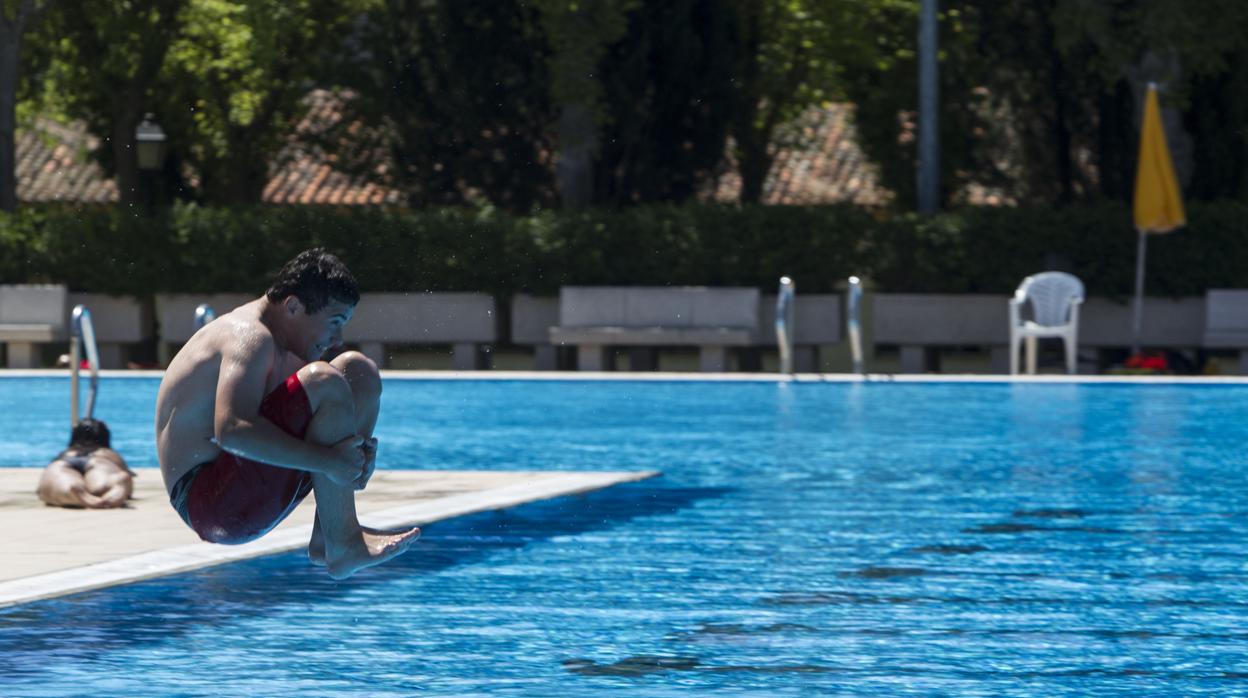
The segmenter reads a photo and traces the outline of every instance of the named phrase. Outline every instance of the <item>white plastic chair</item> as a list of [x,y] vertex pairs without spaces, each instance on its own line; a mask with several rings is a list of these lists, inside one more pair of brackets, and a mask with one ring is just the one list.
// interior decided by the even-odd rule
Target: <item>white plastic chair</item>
[[[1044,337],[1062,338],[1064,344],[1067,372],[1073,375],[1076,371],[1078,320],[1079,308],[1084,299],[1084,286],[1076,276],[1062,272],[1043,272],[1024,279],[1009,302],[1010,334],[1010,372],[1017,375],[1020,343],[1026,339],[1027,372],[1035,375],[1036,369],[1038,339]],[[1027,301],[1031,303],[1033,320],[1022,320],[1022,310]]]

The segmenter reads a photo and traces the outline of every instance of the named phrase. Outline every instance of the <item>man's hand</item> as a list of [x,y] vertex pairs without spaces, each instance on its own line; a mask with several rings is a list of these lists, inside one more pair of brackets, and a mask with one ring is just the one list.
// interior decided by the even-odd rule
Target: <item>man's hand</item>
[[365,448],[366,439],[357,435],[352,435],[334,444],[331,448],[334,455],[333,466],[324,473],[332,482],[342,485],[354,485],[363,475],[367,469],[371,476],[371,469],[367,467],[369,457]]
[[362,448],[365,454],[365,462],[361,476],[355,482],[355,487],[356,491],[365,489],[375,470],[377,447],[378,442],[376,438],[368,438],[363,443]]

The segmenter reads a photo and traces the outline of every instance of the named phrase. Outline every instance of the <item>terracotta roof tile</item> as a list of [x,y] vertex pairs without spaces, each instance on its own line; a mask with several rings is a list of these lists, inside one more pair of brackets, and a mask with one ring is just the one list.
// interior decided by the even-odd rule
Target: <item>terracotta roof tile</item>
[[[63,124],[41,118],[33,128],[19,130],[16,139],[18,199],[27,202],[45,202],[116,203],[119,197],[115,181],[107,177],[99,166],[87,154],[101,145],[99,139],[88,134],[82,123]],[[305,98],[308,111],[296,126],[287,144],[274,159],[272,174],[263,191],[262,201],[275,204],[367,201],[368,193],[380,191],[379,203],[399,203],[404,200],[400,192],[370,183],[366,176],[336,171],[309,141],[342,119],[341,99],[326,91],[314,91]],[[366,129],[352,129],[363,140],[369,136]]]
[[[873,205],[887,201],[891,194],[879,185],[876,172],[856,145],[851,105],[835,104],[809,110],[792,125],[795,144],[777,148],[772,170],[765,179],[762,201],[769,204],[811,204],[845,202]],[[316,143],[343,119],[342,98],[320,89],[306,96],[307,111],[296,125],[285,147],[274,158],[271,175],[262,193],[262,200],[269,204],[402,205],[406,199],[400,191],[385,186],[363,174],[342,168]],[[65,125],[41,119],[33,129],[19,130],[17,141],[18,199],[29,202],[115,203],[119,199],[116,185],[87,154],[101,144],[82,124]],[[394,170],[382,146],[382,137],[354,122],[343,129],[361,158],[376,155],[373,172],[380,175]],[[731,161],[727,159],[709,196],[720,201],[737,201],[742,183]]]
[[[875,168],[866,159],[857,145],[852,121],[853,107],[847,104],[832,104],[825,107],[813,107],[791,124],[795,144],[777,147],[771,171],[765,177],[761,201],[766,204],[817,204],[845,202],[877,206],[887,201],[892,195],[879,184]],[[721,201],[737,201],[742,181],[732,160],[727,159],[711,198]]]

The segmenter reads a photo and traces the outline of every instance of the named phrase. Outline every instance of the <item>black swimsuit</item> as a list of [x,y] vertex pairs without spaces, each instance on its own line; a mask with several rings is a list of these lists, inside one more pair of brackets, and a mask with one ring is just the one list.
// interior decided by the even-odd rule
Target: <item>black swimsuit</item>
[[70,456],[66,455],[66,451],[61,453],[56,460],[63,461],[80,472],[84,474],[91,457],[91,454],[82,454]]

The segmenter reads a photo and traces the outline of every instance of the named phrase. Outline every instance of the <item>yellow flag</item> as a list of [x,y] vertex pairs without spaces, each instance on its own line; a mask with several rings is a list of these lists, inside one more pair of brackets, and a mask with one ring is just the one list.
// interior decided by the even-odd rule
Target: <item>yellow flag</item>
[[1166,233],[1184,225],[1186,221],[1184,209],[1170,154],[1165,137],[1155,86],[1150,84],[1146,99],[1142,129],[1134,201],[1134,220],[1136,228],[1142,232]]

